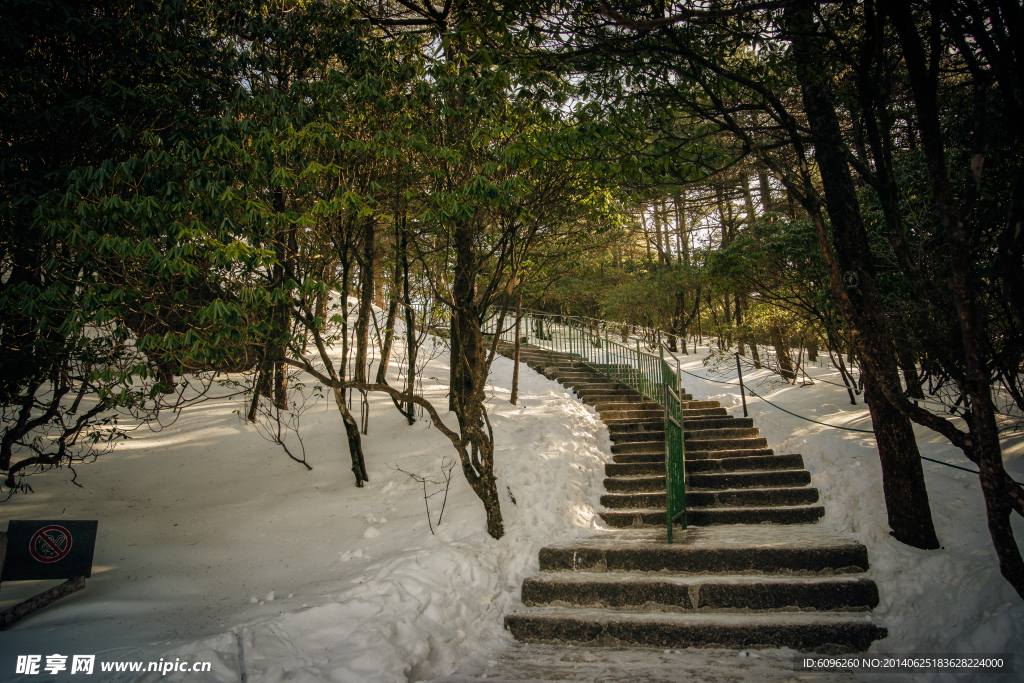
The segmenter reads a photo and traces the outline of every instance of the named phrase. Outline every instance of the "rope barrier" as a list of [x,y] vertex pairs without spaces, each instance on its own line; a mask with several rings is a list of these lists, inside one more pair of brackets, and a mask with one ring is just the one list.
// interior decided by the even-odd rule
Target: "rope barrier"
[[[695,374],[683,369],[678,364],[676,369],[680,372],[704,381],[740,387],[778,410],[805,421],[829,428],[859,433],[875,434],[874,430],[866,430],[829,424],[806,417],[785,409],[750,389],[746,383],[741,382],[734,385],[732,381],[725,381]],[[977,475],[981,473],[977,471],[924,456],[918,456],[923,460]],[[846,389],[850,387],[819,378],[814,380]],[[680,361],[679,357],[669,350],[668,354],[678,362]],[[1019,485],[1024,486],[1021,482],[1010,479]],[[604,323],[607,330],[608,321],[600,321]],[[631,339],[637,339],[630,336]]]
[[772,406],[786,413],[804,420],[810,422],[835,429],[862,433],[875,434],[874,430],[866,430],[833,425],[808,418],[792,412],[775,404],[747,387],[745,387],[747,392],[762,400]]
[[[809,422],[834,429],[861,433],[874,434],[874,430],[865,430],[834,425],[818,421],[795,413],[779,406],[750,389],[744,382],[744,387],[747,392],[775,408],[790,415]],[[924,460],[956,469],[976,475],[980,474],[978,471],[969,469],[964,467],[948,463],[924,456],[919,456]],[[699,379],[716,383],[733,385],[732,383],[698,375],[679,368],[681,372]],[[1015,482],[1019,485],[1024,486],[1021,482]]]

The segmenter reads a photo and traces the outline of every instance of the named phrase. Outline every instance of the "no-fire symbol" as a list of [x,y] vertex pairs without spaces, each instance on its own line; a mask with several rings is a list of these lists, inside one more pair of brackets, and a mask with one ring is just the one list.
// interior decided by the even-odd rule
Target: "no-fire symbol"
[[34,559],[43,563],[51,563],[61,560],[70,552],[72,545],[72,537],[70,532],[62,526],[56,525],[48,525],[38,530],[32,535],[29,545],[29,552]]

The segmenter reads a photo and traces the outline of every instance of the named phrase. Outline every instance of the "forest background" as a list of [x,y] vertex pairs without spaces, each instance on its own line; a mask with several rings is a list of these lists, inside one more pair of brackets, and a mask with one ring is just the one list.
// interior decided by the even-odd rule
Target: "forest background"
[[[224,382],[249,398],[247,416],[300,463],[305,457],[284,436],[298,428],[300,371],[331,393],[344,426],[357,487],[367,480],[360,441],[368,392],[387,392],[407,419],[428,418],[448,439],[497,539],[503,532],[484,386],[497,343],[482,333],[486,321],[515,325],[525,309],[610,319],[682,354],[695,338],[713,337],[729,363],[732,353],[798,383],[801,363],[827,353],[840,368],[852,401],[867,400],[877,439],[890,526],[896,539],[919,548],[938,548],[912,422],[948,437],[979,470],[991,537],[1005,578],[1024,597],[1024,564],[1009,518],[1024,513],[1024,491],[1003,469],[1000,435],[1020,428],[1024,409],[1024,245],[1021,135],[1024,8],[1011,0],[682,2],[237,2],[75,2],[4,0],[0,166],[0,401],[4,407],[0,459],[9,493],[28,493],[37,474],[95,458],[128,435],[120,423],[174,413]],[[428,332],[446,337],[451,355],[449,406],[458,423],[450,428],[418,390],[419,344]],[[399,315],[409,353],[391,358]],[[386,380],[390,363],[401,367],[400,387]],[[373,356],[384,371],[368,376]]]

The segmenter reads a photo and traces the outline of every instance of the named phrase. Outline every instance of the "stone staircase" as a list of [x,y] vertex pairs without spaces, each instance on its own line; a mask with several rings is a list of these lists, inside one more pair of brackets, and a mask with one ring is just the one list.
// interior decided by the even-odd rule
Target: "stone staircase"
[[[861,543],[814,526],[824,512],[800,454],[775,454],[749,418],[732,418],[717,401],[698,401],[688,394],[682,395],[686,457],[688,530],[676,532],[671,546],[666,541],[664,426],[662,409],[625,385],[613,381],[578,360],[549,351],[523,347],[519,360],[569,388],[598,411],[611,434],[613,462],[607,464],[601,518],[613,531],[540,550],[540,575],[526,579],[521,591],[525,609],[506,616],[505,625],[520,642],[662,647],[784,647],[826,654],[866,650],[874,640],[886,637],[887,630],[874,624],[869,613],[880,601],[875,583],[861,575],[868,569],[867,550]],[[504,344],[498,350],[511,357],[512,344]]]

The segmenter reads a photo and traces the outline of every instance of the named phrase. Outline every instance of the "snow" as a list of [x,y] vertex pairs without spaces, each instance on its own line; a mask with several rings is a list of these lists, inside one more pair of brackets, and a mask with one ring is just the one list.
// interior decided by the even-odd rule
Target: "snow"
[[[449,442],[424,419],[409,426],[386,396],[370,396],[369,434],[363,438],[370,485],[355,488],[343,428],[332,401],[323,401],[303,416],[303,437],[312,472],[293,462],[240,418],[236,400],[209,401],[186,409],[176,423],[159,432],[144,431],[97,462],[77,468],[79,489],[58,472],[32,481],[37,492],[5,502],[6,519],[100,519],[93,576],[85,588],[20,623],[1,637],[0,680],[39,681],[57,677],[14,675],[18,654],[97,654],[97,673],[86,680],[284,681],[401,682],[450,676],[456,681],[498,677],[530,659],[602,663],[602,654],[574,649],[514,645],[501,621],[517,605],[521,581],[537,571],[540,547],[581,537],[599,528],[598,501],[611,444],[596,414],[559,385],[522,366],[519,406],[508,404],[513,363],[500,357],[493,366],[488,403],[506,534],[498,542],[487,536],[482,506],[456,467],[441,522],[442,485],[428,484],[429,524],[421,484],[399,470],[443,482],[442,468],[456,457]],[[1024,652],[1024,605],[999,574],[976,476],[930,463],[924,465],[942,551],[917,551],[888,536],[878,460],[871,435],[834,430],[801,421],[748,396],[749,411],[776,452],[802,452],[827,510],[822,529],[849,534],[866,544],[882,600],[872,617],[891,631],[872,653]],[[869,680],[867,676],[815,678],[791,670],[792,652],[677,651],[631,651],[618,657],[635,674],[703,670],[710,680]],[[755,390],[791,410],[824,422],[869,428],[865,406],[850,406],[845,390],[831,385],[771,388],[757,374],[745,378]],[[99,661],[211,661],[210,673],[130,674],[99,673]],[[441,353],[423,370],[424,392],[449,425],[446,357]],[[698,398],[721,400],[733,415],[742,415],[738,387],[687,377],[686,388]],[[938,436],[919,428],[922,455],[971,467],[959,453]],[[5,583],[0,610],[41,591],[56,582]],[[1006,438],[1007,470],[1024,481],[1024,436]],[[968,674],[915,674],[912,681],[972,680]],[[683,356],[685,370],[707,377],[700,356]],[[838,382],[838,374],[822,367],[810,374]],[[1020,539],[1024,525],[1013,520]]]
[[[942,550],[926,551],[909,547],[890,537],[882,489],[881,471],[873,435],[828,428],[801,420],[748,395],[748,413],[776,453],[801,453],[826,510],[821,526],[849,534],[867,546],[871,567],[867,575],[878,584],[881,604],[874,611],[878,621],[889,629],[889,637],[874,644],[870,652],[895,654],[914,653],[1017,653],[1017,667],[1024,666],[1024,603],[1001,574],[988,530],[984,503],[977,475],[927,461],[923,463],[934,523]],[[778,406],[821,422],[860,429],[871,429],[869,413],[860,395],[856,406],[850,405],[846,389],[825,382],[842,383],[838,370],[810,367],[807,374],[818,381],[812,386],[787,385],[768,379],[767,371],[744,375],[744,383]],[[703,361],[707,350],[697,356],[681,356],[685,388],[697,397],[721,401],[731,414],[742,416],[741,396],[734,376],[711,374]],[[976,470],[961,452],[936,433],[915,425],[921,456]],[[1011,477],[1024,482],[1024,433],[1017,432],[1003,437],[1004,464]],[[972,680],[970,673],[916,674],[914,680]],[[1024,520],[1014,514],[1012,523],[1018,543],[1024,547]],[[1004,675],[978,674],[977,680],[1019,680],[1020,673]],[[699,378],[731,380],[731,386]]]

